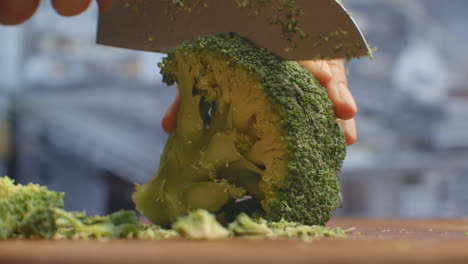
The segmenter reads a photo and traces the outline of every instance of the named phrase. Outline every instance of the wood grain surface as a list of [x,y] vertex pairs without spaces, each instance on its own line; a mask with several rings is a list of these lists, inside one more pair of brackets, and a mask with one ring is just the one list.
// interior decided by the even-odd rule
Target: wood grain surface
[[128,241],[124,240],[101,242],[103,241],[70,241],[10,240],[0,242],[0,263],[93,263],[97,264],[108,263],[116,264],[125,263],[284,263],[468,263],[468,237],[463,233],[468,232],[468,219],[413,220],[385,219],[335,219],[330,222],[329,226],[340,226],[344,228],[356,227],[347,238],[321,238],[308,243],[294,240],[271,240],[229,239],[217,241],[192,241],[181,239],[158,241]]

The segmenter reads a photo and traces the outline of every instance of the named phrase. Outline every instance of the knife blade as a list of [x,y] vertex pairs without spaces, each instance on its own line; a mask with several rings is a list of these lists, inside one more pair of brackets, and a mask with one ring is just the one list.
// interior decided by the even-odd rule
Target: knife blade
[[[158,52],[165,52],[186,41],[194,41],[198,36],[226,32],[234,32],[253,41],[259,46],[290,60],[349,58],[367,56],[370,52],[369,46],[354,20],[340,3],[335,0],[296,0],[297,5],[302,9],[303,14],[298,17],[298,25],[307,35],[304,39],[294,34],[289,41],[285,37],[283,28],[277,24],[272,23],[274,17],[279,17],[277,11],[272,8],[264,8],[257,14],[248,8],[239,8],[240,0],[193,0],[192,3],[203,3],[198,5],[194,4],[191,12],[175,9],[170,6],[174,1],[162,0],[114,0],[111,6],[99,14],[97,40],[98,44],[131,49]],[[291,42],[295,47],[291,49]]]

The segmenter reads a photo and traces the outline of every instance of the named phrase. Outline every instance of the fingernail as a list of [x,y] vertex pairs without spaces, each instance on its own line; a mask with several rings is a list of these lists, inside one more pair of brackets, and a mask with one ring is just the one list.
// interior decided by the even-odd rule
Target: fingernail
[[353,96],[346,85],[344,83],[340,83],[338,86],[339,93],[340,97],[341,98],[343,103],[348,104],[351,109],[355,112],[359,111],[357,105]]

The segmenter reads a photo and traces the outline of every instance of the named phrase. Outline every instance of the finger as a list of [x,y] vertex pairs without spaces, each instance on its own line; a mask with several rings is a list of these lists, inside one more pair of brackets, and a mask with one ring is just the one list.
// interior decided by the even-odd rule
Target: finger
[[340,126],[345,136],[345,140],[347,145],[349,146],[354,144],[356,142],[357,138],[357,131],[356,126],[355,119],[349,119],[347,120],[337,120],[339,121],[338,123]]
[[299,63],[313,75],[323,84],[327,83],[331,80],[332,76],[332,73],[327,62],[325,61],[315,61],[310,60],[306,61],[299,61]]
[[99,8],[99,12],[101,12],[101,13],[106,11],[111,5],[113,1],[114,0],[97,0],[98,2]]
[[178,94],[173,103],[169,108],[165,114],[162,120],[162,125],[163,129],[166,133],[170,133],[174,131],[176,127],[177,119],[177,115],[179,111],[180,106],[180,102]]
[[52,0],[52,5],[57,12],[58,13],[63,16],[74,16],[79,14],[86,10],[90,5],[92,0]]
[[9,25],[14,25],[22,23],[28,19],[33,16],[39,6],[40,0],[0,0],[0,24]]
[[355,100],[348,87],[348,84],[346,76],[346,72],[344,64],[342,60],[333,60],[328,62],[331,71],[333,76],[330,81],[324,85],[328,92],[329,96],[331,100],[334,104],[335,113],[337,118],[344,119],[349,119],[354,117],[358,110]]

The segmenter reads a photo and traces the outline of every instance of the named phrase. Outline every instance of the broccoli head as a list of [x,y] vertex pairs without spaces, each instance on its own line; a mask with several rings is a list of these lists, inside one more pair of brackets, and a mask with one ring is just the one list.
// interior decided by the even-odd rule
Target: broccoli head
[[169,85],[177,83],[180,97],[180,106],[175,131],[170,135],[160,160],[160,167],[152,179],[144,185],[138,186],[133,196],[138,210],[156,224],[168,226],[179,217],[195,209],[202,208],[214,213],[219,217],[235,216],[240,211],[260,216],[272,221],[287,220],[309,225],[324,224],[329,220],[339,201],[340,190],[338,176],[346,150],[344,137],[336,122],[332,104],[320,83],[296,62],[287,61],[234,34],[220,34],[202,37],[193,43],[185,43],[172,50],[160,65],[164,81]]

